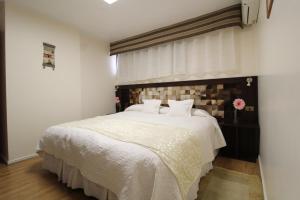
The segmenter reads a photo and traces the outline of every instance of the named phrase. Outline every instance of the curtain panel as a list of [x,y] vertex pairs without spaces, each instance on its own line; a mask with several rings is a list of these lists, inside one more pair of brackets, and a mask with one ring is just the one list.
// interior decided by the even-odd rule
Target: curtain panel
[[191,37],[202,34],[229,27],[233,27],[237,26],[242,27],[241,5],[237,4],[217,11],[178,23],[135,36],[111,43],[110,46],[110,54],[114,55],[136,50],[147,48],[169,42]]
[[166,43],[144,49],[124,53],[117,55],[117,66],[118,84],[124,84],[138,81],[142,81],[172,76],[185,75],[195,75],[200,76],[209,74],[214,75],[238,72],[240,68],[239,62],[240,28],[234,27],[229,27],[231,28],[222,29],[202,35],[196,36],[189,38]]

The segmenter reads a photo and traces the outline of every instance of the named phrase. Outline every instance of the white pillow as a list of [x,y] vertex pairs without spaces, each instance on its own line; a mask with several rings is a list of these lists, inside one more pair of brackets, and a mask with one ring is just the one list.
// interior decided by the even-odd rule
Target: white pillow
[[[192,116],[203,116],[201,117],[211,116],[206,110],[200,109],[192,108],[191,113]],[[168,114],[170,112],[170,108],[169,107],[161,106],[159,112],[161,114]]]
[[168,102],[170,109],[169,115],[172,116],[191,116],[191,112],[193,105],[194,101],[193,99],[189,99],[189,100],[178,101],[174,100],[168,100]]
[[144,105],[142,104],[136,104],[132,105],[126,108],[125,111],[125,112],[128,111],[134,111],[143,112]]
[[211,116],[207,111],[200,109],[195,109],[193,108],[191,112],[192,114],[192,116],[202,116],[206,117],[207,116]]
[[160,104],[161,106],[161,100],[154,99],[150,99],[148,100],[143,100],[144,105],[143,110],[143,112],[150,113],[159,114]]

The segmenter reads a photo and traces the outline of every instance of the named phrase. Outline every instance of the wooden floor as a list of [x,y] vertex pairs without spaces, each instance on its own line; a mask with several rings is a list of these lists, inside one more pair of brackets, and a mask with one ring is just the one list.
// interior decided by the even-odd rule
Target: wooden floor
[[233,159],[222,157],[217,157],[213,164],[215,166],[217,166],[232,170],[248,174],[252,175],[256,175],[260,176],[260,172],[258,163],[247,162],[245,161]]
[[[41,158],[34,158],[29,160],[28,160],[8,166],[0,164],[0,200],[69,200],[91,200],[95,198],[86,197],[81,190],[72,190],[68,188],[63,184],[58,182],[56,176],[46,171],[41,168]],[[214,166],[218,166],[229,169],[249,174],[259,175],[259,168],[257,163],[252,163],[231,159],[219,157],[214,161]]]

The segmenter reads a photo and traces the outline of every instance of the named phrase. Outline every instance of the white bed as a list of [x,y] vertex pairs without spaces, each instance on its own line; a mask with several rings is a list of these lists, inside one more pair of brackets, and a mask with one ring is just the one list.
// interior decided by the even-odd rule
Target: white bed
[[[119,141],[87,129],[53,126],[48,129],[41,139],[38,146],[38,151],[44,158],[43,164],[44,168],[58,175],[59,179],[73,189],[78,188],[83,188],[86,195],[93,196],[102,200],[183,200],[178,185],[177,180],[171,170],[165,164],[158,155],[147,148],[137,144],[130,143]],[[215,118],[208,116],[176,117],[163,114],[151,114],[142,112],[128,111],[107,116],[114,119],[122,119],[169,125],[192,130],[201,137],[201,144],[198,150],[202,152],[202,160],[203,166],[200,175],[193,184],[189,190],[187,200],[196,200],[198,187],[201,176],[205,175],[212,167],[212,162],[216,155],[217,150],[225,145],[225,141]]]

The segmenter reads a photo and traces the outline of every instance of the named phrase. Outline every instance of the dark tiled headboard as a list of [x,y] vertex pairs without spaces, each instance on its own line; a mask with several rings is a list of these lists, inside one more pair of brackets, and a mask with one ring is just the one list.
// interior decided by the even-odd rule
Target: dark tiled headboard
[[143,98],[148,99],[161,99],[163,105],[167,105],[167,100],[170,99],[179,100],[190,99],[194,99],[194,107],[206,110],[220,121],[229,122],[233,120],[233,108],[232,103],[235,98],[243,98],[247,105],[246,109],[239,112],[239,117],[240,121],[252,123],[258,123],[257,81],[257,77],[239,77],[237,78],[211,79],[207,80],[186,81],[178,82],[155,83],[131,85],[122,85],[116,86],[116,96],[120,97],[122,110],[123,110],[130,105],[140,103]]

